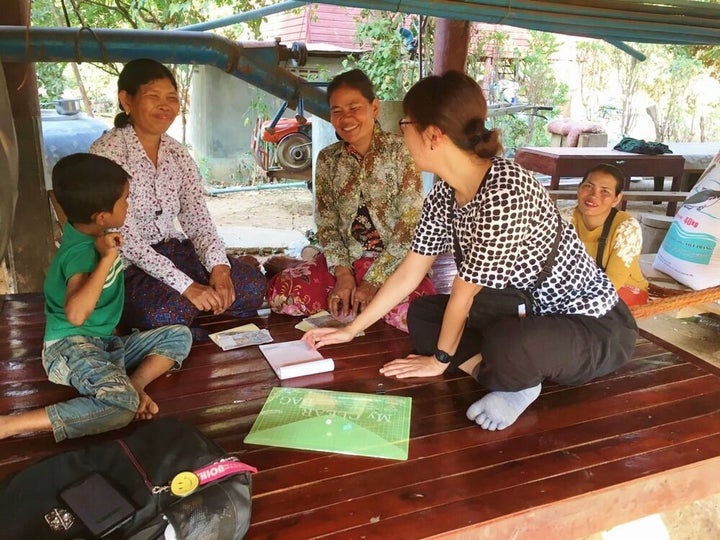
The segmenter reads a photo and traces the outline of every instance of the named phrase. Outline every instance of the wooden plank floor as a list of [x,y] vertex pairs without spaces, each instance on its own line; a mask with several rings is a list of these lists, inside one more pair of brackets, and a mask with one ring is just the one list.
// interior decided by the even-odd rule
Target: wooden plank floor
[[[256,347],[223,352],[211,343],[195,345],[183,369],[157,380],[148,388],[164,415],[174,415],[193,423],[227,450],[255,467],[252,525],[246,538],[384,538],[403,539],[429,537],[488,538],[572,538],[720,492],[720,371],[689,355],[643,337],[638,340],[633,362],[616,373],[577,388],[546,385],[539,399],[508,430],[487,433],[465,419],[465,409],[485,393],[471,378],[458,372],[431,379],[400,381],[379,376],[380,365],[412,351],[406,335],[380,322],[352,343],[324,349],[336,362],[335,372],[286,381],[282,385],[374,393],[381,382],[388,393],[413,397],[410,456],[407,462],[245,445],[243,441],[271,388],[280,384]],[[48,383],[39,360],[44,323],[41,295],[6,296],[0,314],[0,414],[41,406],[73,396],[74,390]],[[133,425],[117,432],[56,444],[48,433],[0,441],[0,478],[44,456],[131,432]],[[300,338],[293,318],[273,315],[250,320],[269,329],[276,341]],[[238,320],[206,320],[207,328],[217,330],[237,325]]]

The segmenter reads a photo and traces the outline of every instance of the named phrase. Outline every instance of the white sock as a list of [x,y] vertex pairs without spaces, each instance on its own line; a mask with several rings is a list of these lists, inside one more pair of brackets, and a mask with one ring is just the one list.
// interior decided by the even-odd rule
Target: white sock
[[501,430],[513,424],[532,402],[536,400],[540,393],[542,386],[539,384],[533,387],[514,392],[504,392],[498,391],[489,393],[469,407],[466,414],[469,420],[474,421],[485,430]]

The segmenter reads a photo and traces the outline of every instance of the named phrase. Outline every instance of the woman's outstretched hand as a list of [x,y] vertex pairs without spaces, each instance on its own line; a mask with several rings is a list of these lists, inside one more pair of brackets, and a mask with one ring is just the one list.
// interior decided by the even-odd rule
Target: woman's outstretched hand
[[355,337],[353,333],[347,330],[347,326],[340,328],[319,328],[310,330],[304,334],[302,340],[306,342],[311,348],[316,349],[326,345],[350,342]]
[[412,354],[405,358],[397,359],[387,363],[380,369],[380,373],[388,377],[396,377],[400,379],[414,377],[433,377],[441,374],[447,369],[448,365],[440,362],[433,356],[424,356]]

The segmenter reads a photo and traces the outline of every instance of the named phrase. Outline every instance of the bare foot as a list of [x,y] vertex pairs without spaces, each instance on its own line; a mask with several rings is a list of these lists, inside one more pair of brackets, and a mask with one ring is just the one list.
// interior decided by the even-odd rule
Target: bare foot
[[142,391],[138,391],[139,399],[139,405],[135,416],[135,420],[149,420],[156,414],[159,412],[159,407],[147,393],[141,390]]

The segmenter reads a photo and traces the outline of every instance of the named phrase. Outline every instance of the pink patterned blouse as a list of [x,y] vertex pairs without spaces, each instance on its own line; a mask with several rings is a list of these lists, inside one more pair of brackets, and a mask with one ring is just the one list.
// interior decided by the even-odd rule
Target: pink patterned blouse
[[126,267],[132,264],[181,293],[194,281],[177,268],[170,260],[156,252],[151,246],[168,239],[190,239],[204,267],[210,272],[215,265],[229,265],[224,244],[218,235],[204,200],[202,181],[195,163],[185,147],[167,134],[162,134],[158,157],[157,168],[150,160],[131,126],[114,128],[104,134],[92,144],[90,151],[118,162],[131,176],[128,215],[120,231],[125,239],[121,253]]

